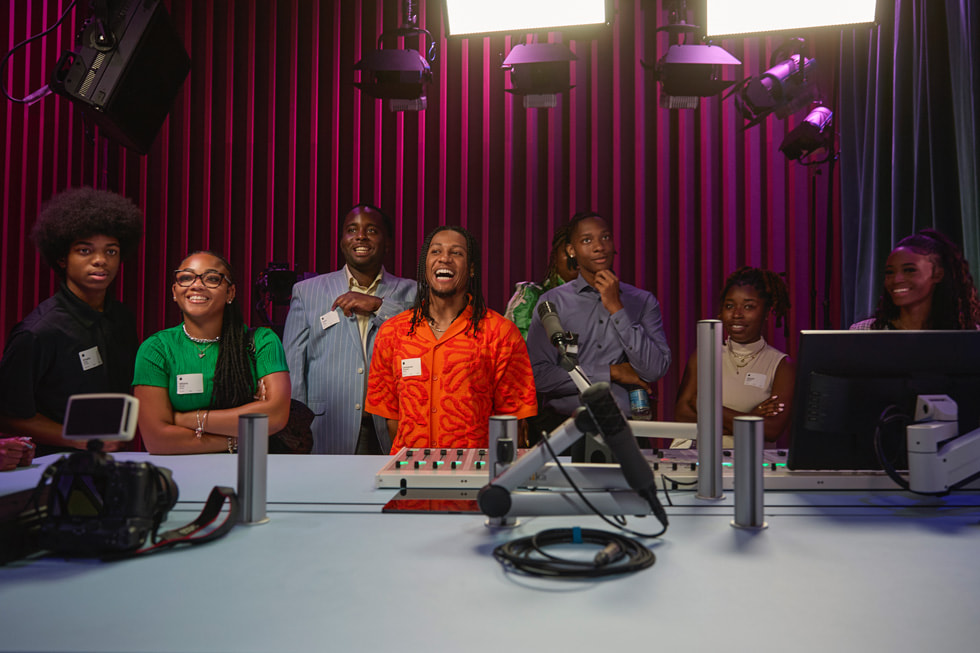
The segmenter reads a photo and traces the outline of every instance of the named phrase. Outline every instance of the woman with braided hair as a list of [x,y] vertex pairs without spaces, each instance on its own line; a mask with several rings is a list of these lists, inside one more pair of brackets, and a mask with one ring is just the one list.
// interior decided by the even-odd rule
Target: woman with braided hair
[[[763,417],[765,439],[770,442],[778,440],[789,424],[788,402],[792,400],[795,382],[795,366],[787,355],[767,344],[762,334],[767,318],[772,314],[776,319],[776,327],[783,325],[790,306],[788,288],[780,275],[770,271],[747,266],[738,269],[727,279],[721,294],[720,318],[727,336],[722,357],[723,448],[733,447],[733,419],[738,416],[749,415]],[[697,419],[697,351],[689,359],[681,384],[675,409],[675,420],[694,423]],[[675,446],[690,446],[689,441],[675,442]]]
[[924,229],[899,241],[886,260],[883,292],[873,317],[851,325],[851,330],[975,330],[980,328],[980,303],[969,268],[959,247],[943,234],[933,229]]
[[570,267],[566,247],[569,235],[569,225],[565,225],[554,233],[548,267],[544,281],[540,284],[530,281],[521,281],[516,284],[514,293],[506,306],[504,316],[516,324],[522,335],[526,339],[529,326],[533,318],[534,310],[542,293],[550,289],[572,280],[578,276],[578,270]]
[[237,449],[238,417],[248,413],[267,414],[269,433],[275,433],[286,425],[290,409],[290,381],[283,347],[275,333],[264,327],[250,333],[244,323],[231,266],[224,258],[210,251],[197,251],[187,257],[174,272],[173,299],[181,310],[184,318],[181,324],[150,336],[139,348],[134,379],[134,394],[140,401],[139,426],[147,451],[157,454],[233,452]]

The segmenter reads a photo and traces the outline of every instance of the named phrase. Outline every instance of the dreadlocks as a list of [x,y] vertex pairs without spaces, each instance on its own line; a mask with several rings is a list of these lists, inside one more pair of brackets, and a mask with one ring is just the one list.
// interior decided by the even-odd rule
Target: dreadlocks
[[551,246],[551,250],[549,258],[549,266],[542,287],[546,290],[561,285],[564,281],[558,271],[558,263],[561,257],[568,256],[564,248],[569,242],[569,236],[571,232],[571,225],[570,223],[563,226],[555,232]]
[[783,321],[791,306],[788,289],[782,275],[770,271],[748,266],[743,266],[738,269],[727,278],[720,295],[720,301],[724,302],[725,297],[733,286],[748,286],[753,288],[764,302],[767,310],[776,317],[775,326],[784,326],[784,332],[788,337],[788,322],[784,325]]
[[486,315],[487,309],[482,291],[480,252],[475,240],[467,230],[461,227],[448,225],[443,225],[432,230],[426,237],[422,247],[417,270],[417,295],[412,309],[412,318],[410,323],[409,334],[413,334],[417,326],[422,324],[430,318],[429,307],[430,288],[426,277],[426,263],[431,242],[435,235],[443,231],[453,231],[462,235],[466,240],[467,258],[468,266],[473,272],[468,281],[467,290],[469,301],[473,306],[473,312],[467,332],[472,329],[474,333],[478,330],[480,320]]

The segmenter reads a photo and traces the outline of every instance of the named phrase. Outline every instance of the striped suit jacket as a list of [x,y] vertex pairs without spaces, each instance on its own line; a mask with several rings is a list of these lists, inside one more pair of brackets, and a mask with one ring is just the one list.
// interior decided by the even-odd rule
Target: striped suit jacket
[[[376,294],[383,302],[378,312],[371,317],[367,337],[367,361],[365,358],[356,316],[346,317],[340,309],[334,309],[340,320],[323,329],[321,316],[330,312],[335,299],[349,290],[346,272],[342,269],[295,283],[284,329],[283,342],[290,371],[292,397],[306,403],[316,416],[312,424],[315,454],[354,454],[363,412],[373,343],[379,327],[387,319],[411,307],[416,295],[416,282],[383,272]],[[389,452],[391,444],[385,419],[373,416],[381,452]]]

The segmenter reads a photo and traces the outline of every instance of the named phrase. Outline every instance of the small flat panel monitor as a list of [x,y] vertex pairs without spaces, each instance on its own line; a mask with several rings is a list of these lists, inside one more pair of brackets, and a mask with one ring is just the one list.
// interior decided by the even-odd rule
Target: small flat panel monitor
[[843,28],[874,24],[876,20],[876,0],[824,0],[817,2],[806,0],[706,0],[705,21],[707,36],[716,38],[723,36],[740,37],[777,32],[796,32],[824,27]]
[[[881,469],[873,444],[874,430],[883,411],[892,405],[911,419],[917,395],[946,394],[958,403],[959,433],[975,429],[980,423],[980,331],[801,331],[788,463],[790,469],[823,470]],[[907,469],[906,445],[904,423],[899,422],[882,431],[885,454],[897,469]]]
[[63,435],[66,439],[85,440],[95,439],[128,441],[133,439],[137,424],[139,401],[134,396],[118,393],[73,394],[69,399],[63,425]]
[[447,36],[461,36],[503,32],[527,32],[608,24],[611,14],[609,0],[444,0]]

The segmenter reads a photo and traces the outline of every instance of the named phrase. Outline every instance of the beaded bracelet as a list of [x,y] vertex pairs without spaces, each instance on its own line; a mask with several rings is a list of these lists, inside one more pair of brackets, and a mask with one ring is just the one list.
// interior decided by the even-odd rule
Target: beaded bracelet
[[238,444],[237,439],[229,436],[227,439],[227,447],[228,453],[237,453],[238,449]]

